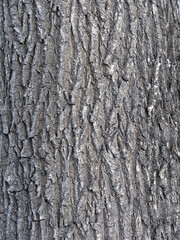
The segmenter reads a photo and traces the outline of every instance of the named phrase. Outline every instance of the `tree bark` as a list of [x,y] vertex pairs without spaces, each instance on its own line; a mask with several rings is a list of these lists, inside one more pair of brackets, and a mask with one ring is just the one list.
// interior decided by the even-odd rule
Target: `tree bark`
[[180,235],[180,222],[179,218],[180,208],[180,173],[178,141],[179,101],[179,63],[180,59],[178,1],[174,0],[71,0],[13,0],[2,0],[0,4],[0,87],[1,100],[0,137],[0,240],[60,240],[76,240],[159,239],[178,240]]

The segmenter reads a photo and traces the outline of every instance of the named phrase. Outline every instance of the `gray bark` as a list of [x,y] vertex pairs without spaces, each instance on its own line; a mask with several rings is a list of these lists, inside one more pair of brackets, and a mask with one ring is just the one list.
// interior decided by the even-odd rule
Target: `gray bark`
[[180,174],[178,142],[179,94],[178,84],[180,61],[178,4],[177,0],[86,0],[12,0],[2,0],[0,4],[0,85],[1,108],[0,117],[0,240],[57,240],[61,239],[82,240],[99,240],[162,239],[177,240],[180,235],[180,222],[179,218],[180,208]]

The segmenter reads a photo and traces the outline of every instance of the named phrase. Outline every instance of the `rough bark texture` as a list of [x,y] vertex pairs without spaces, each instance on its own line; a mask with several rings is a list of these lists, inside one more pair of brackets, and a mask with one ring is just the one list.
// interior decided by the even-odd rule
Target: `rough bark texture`
[[178,0],[79,0],[0,0],[0,90],[1,95],[0,142],[0,240],[51,240],[56,239],[97,240],[164,239],[175,240],[180,238],[180,201],[179,197],[180,191],[179,181],[180,173],[178,142],[178,115],[179,111],[178,68],[180,57],[178,38],[179,21],[178,16]]

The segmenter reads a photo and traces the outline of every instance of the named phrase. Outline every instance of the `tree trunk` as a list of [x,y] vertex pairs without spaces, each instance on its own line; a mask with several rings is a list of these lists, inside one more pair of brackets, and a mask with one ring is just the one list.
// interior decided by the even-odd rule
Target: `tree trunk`
[[1,95],[0,150],[0,240],[60,240],[98,240],[163,239],[176,240],[180,234],[180,221],[178,217],[180,210],[179,200],[180,188],[180,172],[178,144],[178,117],[179,110],[178,71],[180,56],[178,41],[179,20],[178,15],[178,1],[174,0],[71,0],[13,0],[2,0],[0,4],[0,91]]

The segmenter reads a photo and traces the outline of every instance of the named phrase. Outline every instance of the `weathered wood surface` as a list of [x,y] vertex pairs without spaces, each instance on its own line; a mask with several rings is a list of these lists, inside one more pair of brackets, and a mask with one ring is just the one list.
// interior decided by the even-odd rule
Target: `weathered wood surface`
[[51,240],[55,239],[98,240],[164,239],[177,240],[180,236],[179,204],[180,184],[180,172],[178,142],[179,100],[179,70],[180,66],[178,4],[177,0],[77,0],[4,0],[0,0],[0,91],[1,97],[0,110],[0,240]]

